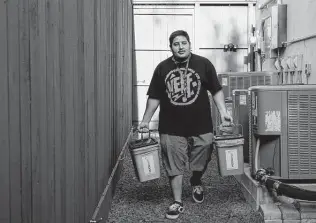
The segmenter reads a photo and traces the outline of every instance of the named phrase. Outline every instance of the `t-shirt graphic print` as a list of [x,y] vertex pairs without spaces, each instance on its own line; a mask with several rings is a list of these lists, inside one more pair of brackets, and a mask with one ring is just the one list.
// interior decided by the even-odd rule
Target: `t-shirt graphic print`
[[187,74],[185,76],[185,68],[178,68],[173,70],[172,70],[165,76],[166,91],[171,103],[174,105],[181,106],[189,105],[195,102],[198,97],[200,93],[201,87],[201,80],[199,74],[192,69],[188,68]]

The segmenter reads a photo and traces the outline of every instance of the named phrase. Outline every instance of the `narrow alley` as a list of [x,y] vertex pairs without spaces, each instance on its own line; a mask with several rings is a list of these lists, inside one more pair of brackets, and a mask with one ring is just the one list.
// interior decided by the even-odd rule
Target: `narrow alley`
[[161,169],[161,176],[158,180],[147,181],[142,183],[137,180],[134,168],[129,151],[126,151],[126,156],[123,162],[123,169],[120,180],[118,183],[112,203],[112,207],[109,214],[108,223],[143,222],[183,222],[202,223],[206,222],[219,223],[259,223],[264,221],[259,213],[254,211],[251,207],[245,200],[243,195],[240,189],[240,185],[233,176],[225,177],[221,177],[218,171],[216,153],[214,149],[212,156],[212,160],[209,164],[208,168],[203,178],[203,182],[205,191],[205,201],[201,204],[194,203],[191,194],[191,187],[189,183],[189,171],[186,171],[184,178],[183,192],[184,212],[177,220],[169,220],[165,218],[165,213],[172,200],[171,191],[167,177],[163,169]]

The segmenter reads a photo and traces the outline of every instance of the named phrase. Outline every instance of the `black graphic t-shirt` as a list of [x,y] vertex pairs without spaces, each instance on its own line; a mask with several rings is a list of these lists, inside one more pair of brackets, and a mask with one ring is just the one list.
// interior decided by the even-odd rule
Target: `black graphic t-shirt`
[[161,62],[156,68],[153,75],[147,94],[149,98],[160,99],[159,128],[159,132],[162,134],[166,134],[182,136],[191,136],[198,135],[210,132],[213,132],[210,104],[207,89],[213,95],[222,89],[217,77],[216,71],[212,63],[206,58],[193,54],[191,54],[186,75],[185,76],[186,63],[176,64],[171,57]]

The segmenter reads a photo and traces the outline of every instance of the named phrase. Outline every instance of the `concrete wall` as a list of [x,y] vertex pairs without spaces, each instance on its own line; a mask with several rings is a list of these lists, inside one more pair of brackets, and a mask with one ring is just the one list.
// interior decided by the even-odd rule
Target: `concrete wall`
[[[292,0],[283,0],[281,4],[287,4],[287,41],[311,35],[316,34],[316,0],[306,0],[302,1]],[[299,54],[303,54],[303,65],[305,66],[306,63],[310,63],[312,68],[312,72],[309,80],[309,84],[316,84],[316,37],[311,39],[298,42],[288,45],[285,49],[280,52],[280,57],[285,57],[294,56]],[[276,4],[276,1],[274,1],[261,10],[258,9],[259,5],[267,1],[265,0],[257,0],[256,21],[256,26],[258,29],[261,19],[266,17],[271,11],[271,6]],[[274,66],[275,58],[265,58],[262,66],[262,70],[268,71],[276,70]],[[305,75],[303,70],[303,83],[306,83]],[[260,68],[259,63],[257,63],[257,70],[261,69]]]

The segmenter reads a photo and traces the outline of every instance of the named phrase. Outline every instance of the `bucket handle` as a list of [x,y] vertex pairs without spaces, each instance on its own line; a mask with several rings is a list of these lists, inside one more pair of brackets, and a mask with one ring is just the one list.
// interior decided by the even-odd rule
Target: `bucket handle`
[[[243,126],[241,124],[237,124],[231,123],[231,125],[232,125],[234,129],[238,126],[241,127],[241,133],[243,136]],[[218,132],[222,132],[220,130],[220,128],[222,125],[222,124],[218,126],[217,125],[216,130],[219,130]],[[231,136],[235,134],[227,134],[227,136]]]
[[[140,134],[141,132],[141,140],[145,139],[144,138],[143,135],[144,131],[141,131],[137,130]],[[151,134],[152,129],[151,131],[148,127],[148,135],[149,133],[148,138],[150,138],[151,137],[150,132]],[[146,127],[145,129],[147,129]],[[146,131],[145,133],[147,133]]]
[[151,136],[151,132],[154,132],[156,130],[151,130],[148,128],[142,128],[145,129],[149,130],[145,132],[144,131],[140,131],[137,129],[135,129],[135,132],[141,133],[141,140],[144,140],[144,136],[143,135],[144,133],[148,133],[149,135],[148,136],[148,140],[150,140]]

